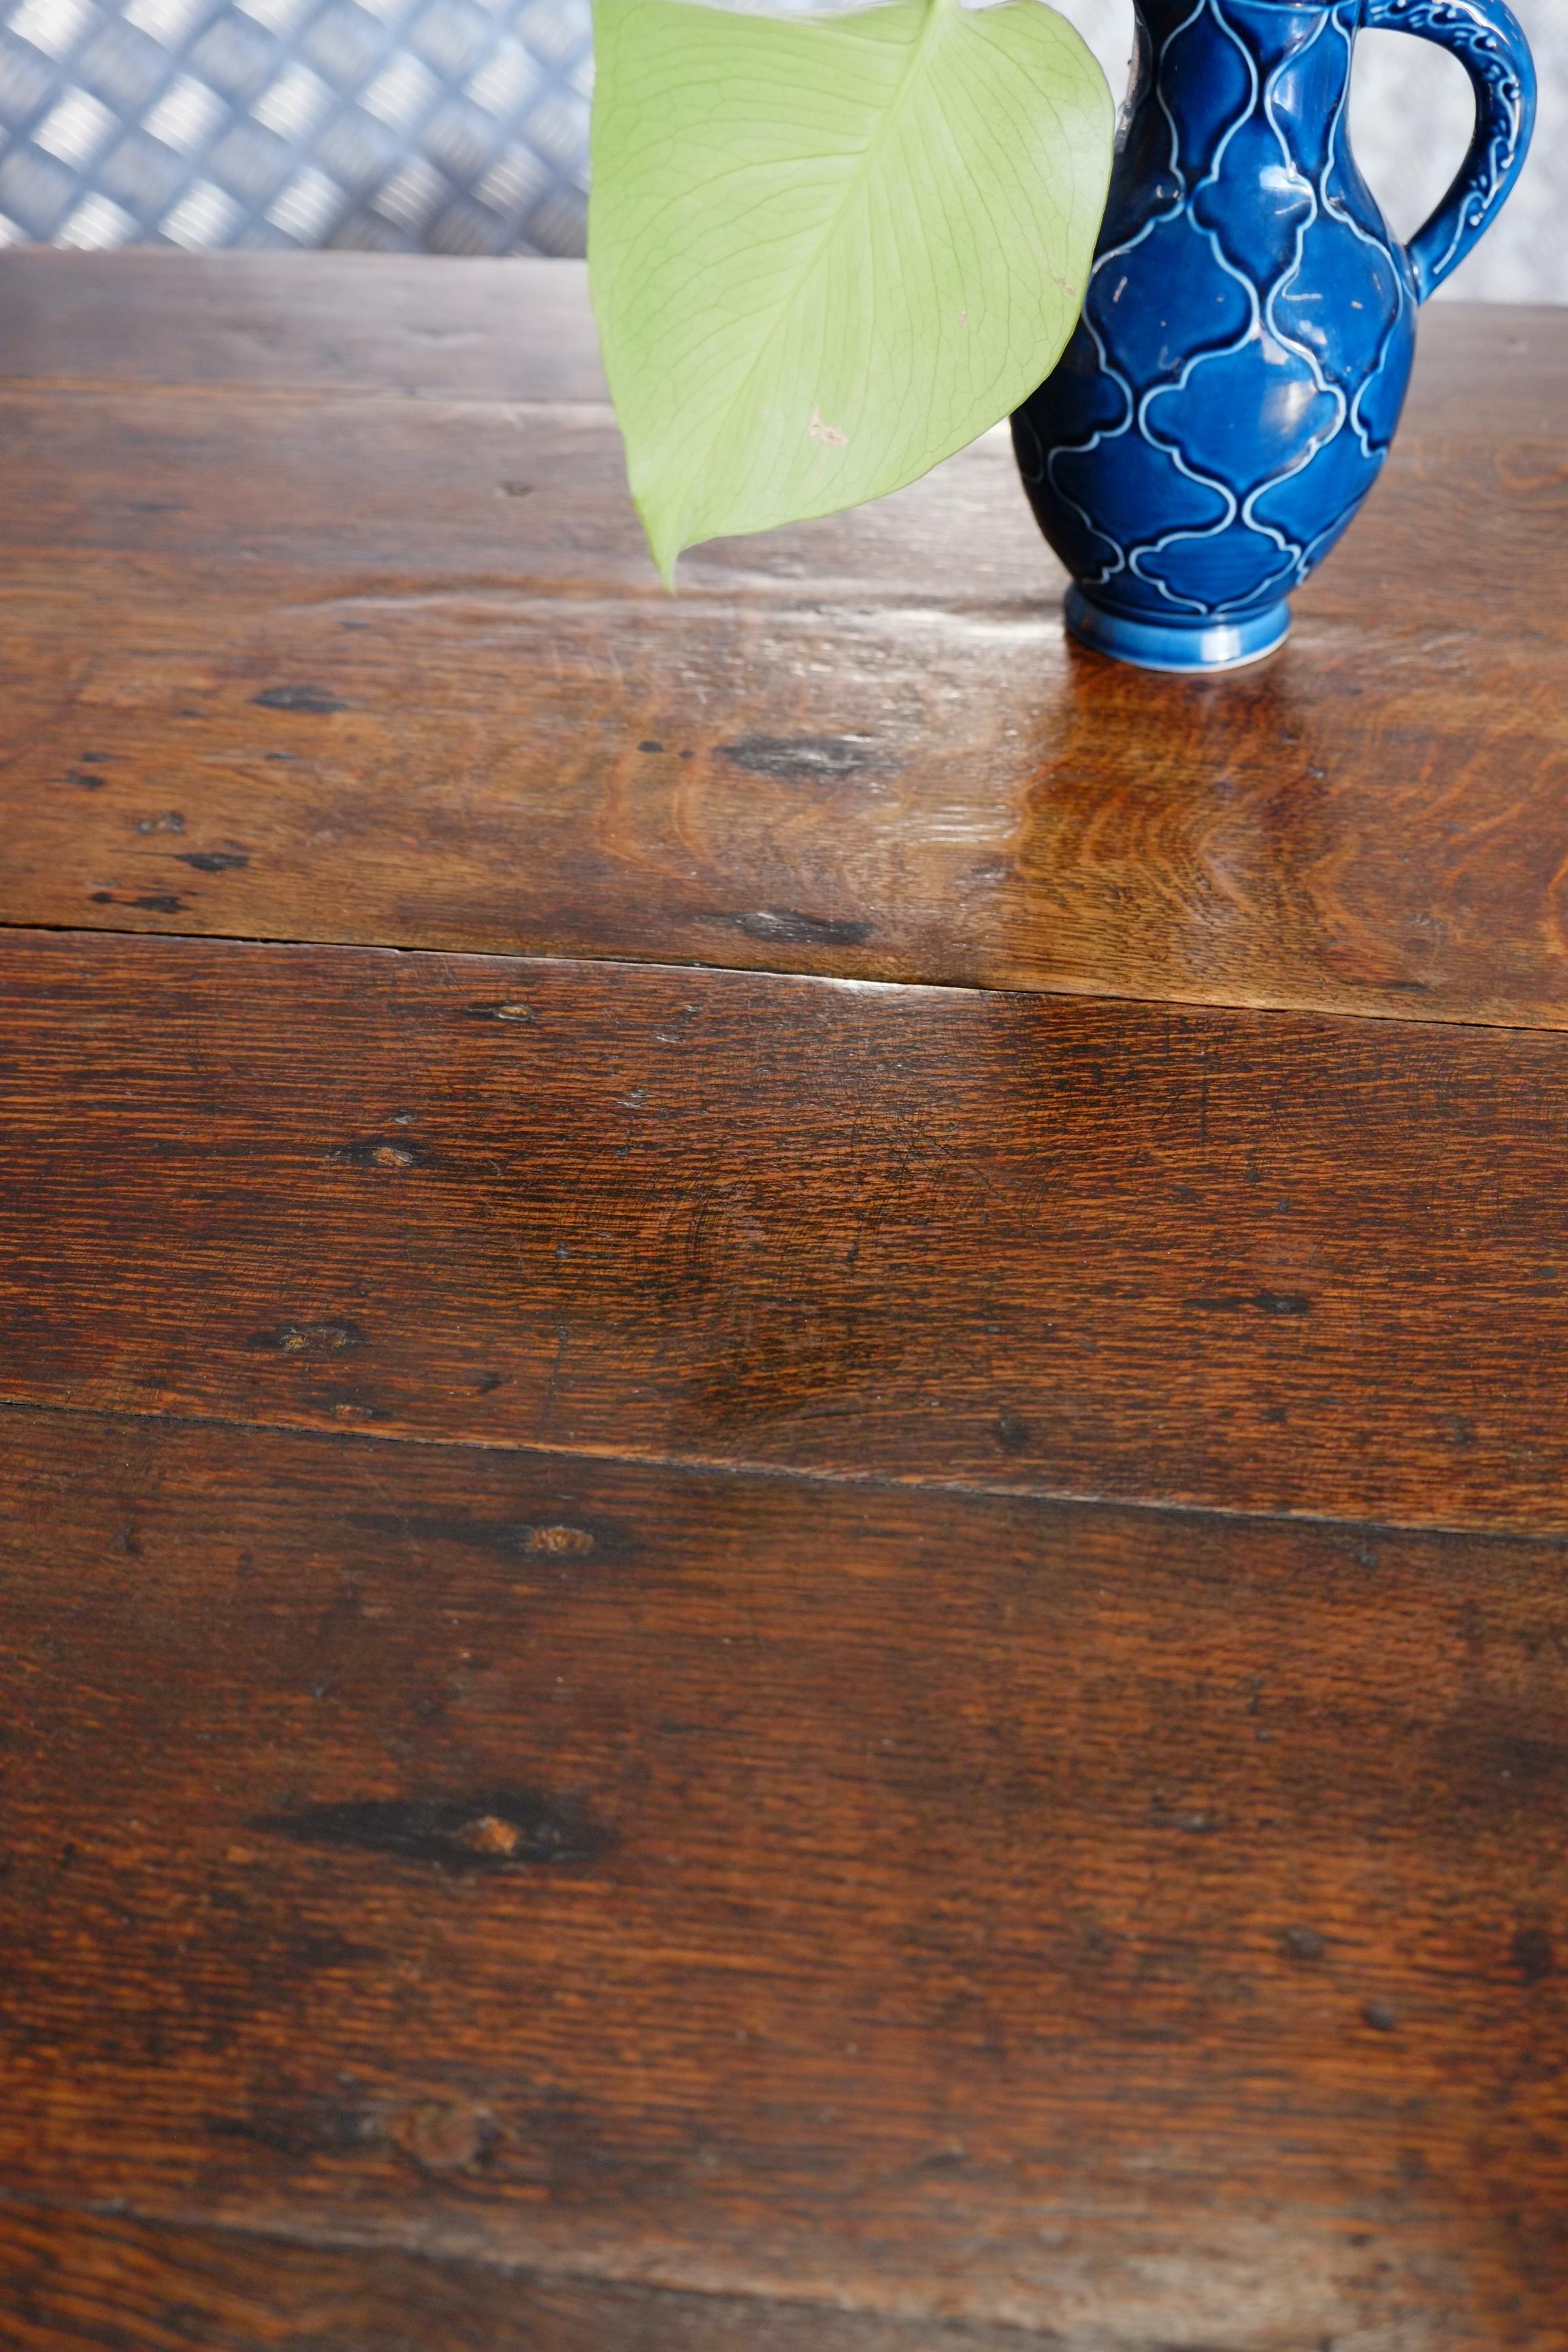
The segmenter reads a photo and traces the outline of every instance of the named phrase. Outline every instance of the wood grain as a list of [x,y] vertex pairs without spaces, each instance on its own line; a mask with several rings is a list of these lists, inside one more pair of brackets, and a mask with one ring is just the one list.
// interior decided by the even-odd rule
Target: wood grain
[[8,1055],[1,1078],[0,1294],[9,1336],[0,1376],[5,1396],[576,1450],[1500,1528],[1568,1528],[1568,1150],[1563,1118],[1568,1046],[1553,1034],[880,988],[746,974],[39,933],[0,948]]
[[[1033,2331],[1055,2347],[1306,2352],[1328,2341],[1432,2352],[1562,2352],[1564,2328],[1563,1991],[1565,1637],[1563,1544],[1246,1521],[561,1461],[522,1453],[9,1412],[0,1475],[6,1793],[0,2188],[174,2223],[527,2266],[584,2284],[529,2344],[683,2345],[890,2352],[906,2336],[800,2326],[801,2306],[923,2323],[913,2344],[971,2352],[935,2323]],[[353,2344],[356,2267],[316,2252],[262,2264],[84,2221],[85,2250],[10,2218],[0,2290],[42,2333],[23,2344]],[[485,2344],[483,2287],[400,2261],[377,2291],[428,2318],[417,2345]],[[784,2298],[775,2336],[742,2311],[706,2332],[594,2296],[615,2280],[689,2294]],[[198,2316],[153,2332],[165,2297]],[[122,2334],[90,2332],[95,2296]]]
[[207,385],[242,397],[284,389],[353,391],[394,397],[602,400],[605,395],[583,266],[516,257],[502,260],[300,251],[186,253],[160,247],[80,253],[17,246],[0,251],[0,383]]
[[699,552],[666,600],[636,534],[577,270],[554,265],[0,253],[0,2340],[22,2352],[1568,2352],[1562,1805],[1568,1788],[1568,315],[1436,310],[1390,476],[1268,666],[1206,683],[1145,678],[1072,651],[1001,439],[859,515]]
[[[97,252],[17,247],[0,249],[1,383],[88,381],[123,385],[300,388],[479,399],[602,399],[605,394],[583,264],[574,261],[300,251],[198,254],[148,247]],[[1562,432],[1561,344],[1551,309],[1447,301],[1422,318],[1422,369],[1413,413],[1423,427],[1475,438],[1477,383],[1486,378],[1526,433]]]
[[10,2352],[1022,2352],[1038,2337],[958,2322],[890,2318],[785,2299],[680,2293],[628,2284],[528,2272],[510,2264],[406,2253],[394,2247],[327,2245],[141,2221],[67,2209],[11,2204],[0,2210],[0,2314]]
[[[679,961],[1059,992],[1562,1026],[1568,1003],[1568,314],[1437,310],[1425,321],[1416,384],[1387,478],[1344,547],[1302,593],[1291,646],[1258,670],[1198,683],[1144,677],[1068,648],[1059,632],[1060,576],[1029,521],[1005,438],[993,437],[893,500],[801,530],[698,551],[674,604],[658,590],[630,509],[609,410],[562,394],[591,388],[580,277],[566,268],[528,341],[519,303],[496,345],[507,264],[441,283],[437,368],[404,367],[426,278],[417,264],[357,275],[322,256],[292,309],[276,260],[209,317],[194,291],[158,301],[126,343],[125,377],[166,372],[181,383],[30,386],[30,367],[100,369],[143,269],[0,255],[0,272],[40,288],[0,398],[12,463],[0,488],[0,814],[7,842],[0,918],[28,922]],[[351,286],[339,348],[328,289]],[[113,283],[107,325],[87,299]],[[430,396],[386,398],[378,378]]]

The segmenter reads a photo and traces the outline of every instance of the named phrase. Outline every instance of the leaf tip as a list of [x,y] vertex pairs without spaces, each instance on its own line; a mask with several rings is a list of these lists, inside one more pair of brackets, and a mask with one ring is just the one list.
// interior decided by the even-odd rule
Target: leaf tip
[[661,522],[638,501],[638,510],[653,561],[665,587],[672,595],[677,593],[676,566],[684,545],[678,528]]

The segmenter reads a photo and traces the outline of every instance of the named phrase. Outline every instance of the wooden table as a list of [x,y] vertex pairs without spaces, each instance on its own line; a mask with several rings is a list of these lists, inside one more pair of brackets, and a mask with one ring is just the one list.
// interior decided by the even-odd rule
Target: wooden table
[[4,1346],[0,2342],[147,2352],[1552,2352],[1568,2324],[1568,314],[1435,308],[1389,476],[1268,664],[1204,683],[1144,677],[1074,650],[1001,438],[866,512],[690,557],[678,602],[659,590],[633,524],[577,271],[566,265],[8,254],[0,258]]

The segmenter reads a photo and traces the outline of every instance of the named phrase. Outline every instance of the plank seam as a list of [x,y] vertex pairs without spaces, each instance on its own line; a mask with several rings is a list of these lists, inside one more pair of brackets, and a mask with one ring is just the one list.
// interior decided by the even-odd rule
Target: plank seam
[[0,1394],[0,1418],[10,1413],[126,1424],[158,1423],[178,1428],[218,1428],[307,1439],[326,1446],[362,1444],[606,1464],[614,1467],[675,1472],[716,1478],[761,1480],[812,1487],[842,1487],[877,1495],[949,1495],[1099,1512],[1134,1511],[1161,1517],[1268,1528],[1325,1527],[1361,1535],[1415,1536],[1517,1545],[1568,1547],[1568,1521],[1527,1528],[1442,1519],[1404,1519],[1307,1510],[1268,1509],[950,1476],[906,1475],[689,1454],[626,1452],[613,1446],[427,1435],[406,1430],[380,1432],[364,1426],[325,1428],[315,1423],[245,1417],[194,1411],[146,1410]]
[[210,932],[16,921],[0,912],[0,936],[66,938],[84,946],[98,940],[166,940],[216,947],[249,947],[422,958],[449,963],[456,959],[514,966],[563,966],[677,974],[711,973],[760,981],[970,998],[1000,998],[1024,1005],[1064,1002],[1354,1024],[1372,1024],[1401,1029],[1478,1031],[1488,1034],[1561,1039],[1568,1034],[1568,1007],[1560,1023],[1426,1013],[1417,1016],[1370,1007],[1363,1011],[1335,1004],[1254,1003],[1226,998],[1122,994],[1099,987],[996,985],[978,981],[888,978],[849,972],[632,955],[599,955],[588,950],[521,950],[224,931]]

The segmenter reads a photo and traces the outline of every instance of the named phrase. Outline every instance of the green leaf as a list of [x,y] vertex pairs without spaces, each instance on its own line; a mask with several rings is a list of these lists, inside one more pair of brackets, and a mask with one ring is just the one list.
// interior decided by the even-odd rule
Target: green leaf
[[789,21],[675,0],[595,0],[596,68],[589,225],[590,280],[610,385],[626,446],[630,483],[658,566],[668,583],[682,547],[826,513],[900,488],[1006,415],[1049,372],[1077,320],[1109,180],[1114,110],[1102,73],[1073,27],[1039,0],[966,10],[954,0],[902,0],[857,15]]

